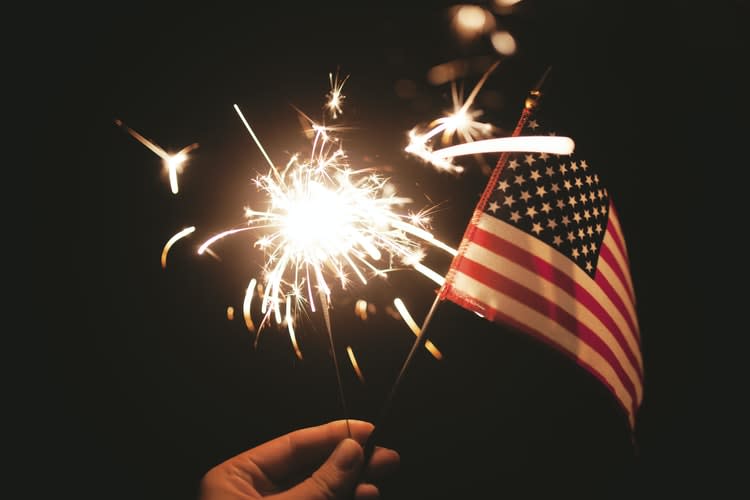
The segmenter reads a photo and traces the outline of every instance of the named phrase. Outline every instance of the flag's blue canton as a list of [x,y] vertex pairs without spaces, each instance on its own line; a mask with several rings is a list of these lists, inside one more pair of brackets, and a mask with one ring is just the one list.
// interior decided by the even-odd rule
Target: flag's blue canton
[[[594,173],[585,160],[576,159],[574,155],[534,154],[512,153],[484,210],[489,214],[507,222],[532,235],[561,252],[591,276],[595,275],[599,252],[606,228],[608,218],[609,198],[606,189],[600,185],[598,174]],[[526,122],[523,135],[544,135],[537,120],[531,119]]]

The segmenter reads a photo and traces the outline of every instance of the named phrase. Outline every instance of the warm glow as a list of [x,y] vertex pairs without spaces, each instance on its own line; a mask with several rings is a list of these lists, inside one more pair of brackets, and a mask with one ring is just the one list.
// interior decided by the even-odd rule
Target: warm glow
[[497,52],[503,55],[511,55],[515,53],[516,49],[516,42],[512,35],[506,31],[496,31],[491,35],[490,39],[493,46]]
[[476,5],[462,5],[454,8],[453,27],[456,33],[461,39],[470,40],[495,27],[494,17],[485,9]]
[[367,320],[368,314],[368,302],[362,299],[358,299],[355,304],[355,315],[363,321]]
[[485,13],[482,8],[474,5],[465,5],[458,8],[456,16],[456,21],[463,29],[468,30],[477,31],[483,27],[485,20]]
[[226,313],[227,318],[229,321],[233,321],[234,319],[234,307],[232,306],[227,306]]
[[469,63],[465,60],[455,60],[434,66],[427,72],[427,80],[434,85],[440,85],[457,80],[463,77],[467,74],[469,67]]
[[510,7],[520,2],[522,0],[494,0],[494,4],[498,7]]

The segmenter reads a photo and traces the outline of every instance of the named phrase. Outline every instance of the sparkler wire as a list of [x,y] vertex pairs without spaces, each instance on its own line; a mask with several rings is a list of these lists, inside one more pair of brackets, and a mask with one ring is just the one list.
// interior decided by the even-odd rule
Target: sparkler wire
[[[339,396],[346,422],[348,435],[351,439],[352,434],[349,423],[348,408],[343,388],[340,368],[333,338],[330,316],[328,298],[325,290],[322,287],[319,291],[319,296],[322,306],[324,319],[328,335],[337,381]],[[250,126],[237,104],[234,104],[234,108],[259,149],[274,172],[276,171],[275,167],[273,163]],[[288,314],[287,321],[292,321]],[[278,267],[283,270],[283,265]],[[266,293],[270,291],[269,286]],[[289,305],[286,310],[289,311]]]

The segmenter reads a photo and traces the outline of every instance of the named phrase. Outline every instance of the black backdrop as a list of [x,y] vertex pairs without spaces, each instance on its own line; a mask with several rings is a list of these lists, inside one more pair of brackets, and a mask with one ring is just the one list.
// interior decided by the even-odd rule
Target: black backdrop
[[[439,203],[434,232],[455,246],[487,177],[472,167],[460,179],[435,172],[403,154],[406,130],[436,116],[450,105],[448,87],[428,84],[427,70],[448,60],[494,56],[486,37],[462,46],[451,33],[446,6],[291,4],[276,4],[215,7],[116,5],[101,11],[73,8],[49,13],[41,38],[46,56],[36,83],[53,133],[48,151],[55,153],[39,173],[70,219],[52,218],[48,241],[59,242],[54,268],[67,281],[52,301],[56,327],[47,329],[51,396],[39,421],[63,455],[53,488],[79,498],[193,498],[200,476],[211,466],[247,448],[293,429],[343,417],[324,329],[315,315],[298,329],[305,360],[295,359],[286,335],[269,328],[256,347],[240,320],[226,321],[227,304],[239,311],[246,282],[258,273],[258,259],[239,244],[227,243],[222,263],[194,254],[197,235],[173,247],[166,271],[158,266],[162,244],[179,228],[195,224],[204,236],[241,220],[243,206],[259,196],[249,181],[265,164],[231,107],[239,103],[273,159],[306,147],[293,106],[319,118],[329,70],[349,74],[342,122],[353,128],[343,133],[350,154],[374,165],[392,167],[393,182],[420,205]],[[693,253],[679,242],[689,227],[678,206],[693,194],[685,175],[683,88],[693,33],[713,18],[665,3],[657,7],[620,2],[525,2],[495,20],[516,37],[519,49],[490,76],[479,101],[487,119],[505,130],[513,126],[527,90],[550,64],[543,109],[563,121],[613,194],[628,243],[640,317],[646,373],[645,398],[632,444],[625,417],[605,388],[564,356],[520,334],[487,323],[450,303],[440,306],[430,336],[446,357],[440,363],[423,351],[413,363],[383,428],[382,443],[402,452],[402,470],[382,487],[383,498],[542,497],[612,498],[694,490],[703,484],[698,442],[702,440],[692,401],[704,369],[697,348],[700,304],[685,275]],[[350,417],[374,420],[414,337],[384,311],[393,296],[402,296],[418,320],[430,307],[434,286],[419,276],[395,273],[388,281],[341,295],[333,319]],[[169,149],[200,142],[183,175],[179,197],[170,193],[158,158],[113,124],[117,118]],[[362,296],[379,307],[366,323],[354,318],[352,299]],[[354,346],[368,382],[361,385],[346,362],[344,345]],[[400,79],[413,82],[414,94],[400,98],[395,89]],[[732,17],[741,1],[713,8]],[[467,89],[481,76],[475,70],[465,77]],[[438,269],[449,262],[439,255],[428,261]],[[709,48],[724,48],[727,38],[709,41]]]

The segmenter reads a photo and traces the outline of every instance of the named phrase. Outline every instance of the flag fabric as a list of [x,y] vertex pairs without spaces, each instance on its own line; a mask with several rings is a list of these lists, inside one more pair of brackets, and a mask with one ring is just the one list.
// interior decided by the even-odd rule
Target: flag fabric
[[[609,388],[626,413],[632,430],[635,425],[635,415],[642,399],[643,369],[635,295],[623,232],[610,195],[591,166],[575,152],[571,155],[503,153],[475,210],[440,292],[440,298],[449,300],[492,321],[510,326],[554,346],[572,358]],[[545,131],[532,103],[524,111],[513,135],[554,135],[553,131]]]

